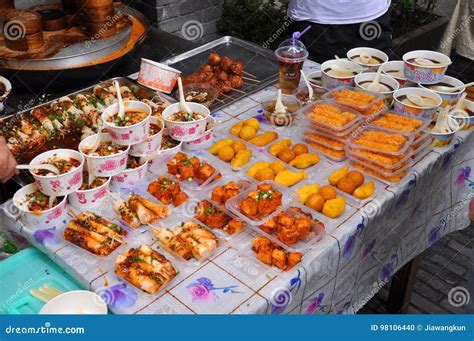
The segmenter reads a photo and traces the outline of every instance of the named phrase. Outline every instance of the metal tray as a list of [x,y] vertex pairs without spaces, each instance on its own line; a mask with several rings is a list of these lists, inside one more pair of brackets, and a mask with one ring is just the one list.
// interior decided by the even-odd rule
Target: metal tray
[[[259,45],[230,36],[225,36],[162,62],[179,70],[185,75],[189,75],[195,72],[208,62],[209,52],[217,52],[222,56],[226,56],[236,61],[241,61],[244,65],[244,70],[249,73],[255,76],[261,82],[254,85],[249,85],[245,84],[241,89],[245,94],[233,91],[225,95],[232,97],[220,96],[219,100],[223,102],[216,101],[210,108],[212,112],[216,111],[233,103],[276,82],[278,78],[278,62],[272,50],[266,49]],[[247,84],[252,81],[246,81]]]
[[[72,98],[79,94],[84,94],[91,93],[94,87],[101,84],[113,82],[115,80],[119,81],[120,86],[127,86],[132,89],[132,88],[136,89],[135,94],[138,99],[151,99],[160,97],[172,103],[177,101],[173,98],[164,94],[159,94],[125,77],[117,77],[97,83],[88,87],[63,96],[68,96]],[[59,99],[59,97],[52,100],[16,113],[6,117],[0,118],[0,133],[8,130],[11,124],[15,124],[16,121],[21,119],[23,115],[28,115],[33,109],[41,107],[48,106],[53,102]],[[22,171],[20,175],[15,177],[14,179],[19,185],[23,186],[32,182],[32,179],[28,172]],[[80,135],[72,136],[68,135],[68,140],[74,139],[75,136],[77,143],[75,146],[68,143],[67,148],[71,148],[76,149],[80,141]],[[31,157],[38,155],[45,150],[40,148],[37,153],[31,153]],[[22,159],[23,163],[29,161]],[[61,142],[59,142],[59,147],[61,147]]]

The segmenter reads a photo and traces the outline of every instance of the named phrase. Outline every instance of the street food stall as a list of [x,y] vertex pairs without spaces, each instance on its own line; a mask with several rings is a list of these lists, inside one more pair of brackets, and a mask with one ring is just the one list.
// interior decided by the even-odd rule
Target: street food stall
[[[6,115],[1,122],[2,133],[23,172],[15,179],[22,187],[0,207],[1,227],[16,237],[23,237],[52,260],[65,273],[34,271],[39,266],[10,256],[0,268],[1,278],[17,271],[31,280],[19,295],[7,286],[1,297],[1,313],[107,312],[119,314],[204,314],[295,313],[316,314],[357,312],[396,272],[447,233],[468,226],[467,205],[472,196],[474,102],[466,98],[464,83],[445,75],[451,59],[435,51],[411,51],[399,61],[390,61],[382,51],[362,47],[347,52],[347,58],[330,60],[320,65],[309,60],[305,46],[297,38],[289,38],[275,52],[233,37],[224,37],[171,56],[140,55],[131,72],[50,97],[49,101]],[[79,287],[94,293],[92,299],[85,295],[79,302],[98,300],[104,304],[79,309],[65,293]],[[16,63],[8,59],[1,65],[14,70]],[[53,82],[62,83],[62,71]],[[56,53],[42,61],[55,61]],[[24,257],[39,257],[30,251]]]

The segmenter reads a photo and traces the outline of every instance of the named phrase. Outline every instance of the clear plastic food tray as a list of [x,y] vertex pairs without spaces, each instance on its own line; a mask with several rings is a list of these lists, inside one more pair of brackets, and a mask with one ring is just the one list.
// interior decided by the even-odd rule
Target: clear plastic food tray
[[366,161],[367,162],[376,165],[385,169],[388,171],[394,170],[398,169],[402,167],[404,163],[408,162],[412,157],[413,156],[413,152],[411,151],[407,151],[407,154],[401,159],[395,163],[393,164],[388,164],[380,162],[358,153],[356,148],[351,148],[347,147],[346,150],[346,155],[351,158],[358,159],[362,162]]
[[[340,162],[346,159],[346,153],[344,148],[341,150],[332,149],[332,148],[322,144],[316,141],[306,137],[305,142],[309,144],[314,148],[317,149],[320,153],[324,154],[327,158],[336,162]],[[342,156],[338,157],[334,156],[329,153],[329,150],[331,150],[335,153]]]
[[[375,105],[379,102],[384,99],[383,95],[375,93],[369,91],[354,87],[343,86],[332,90],[323,95],[323,99],[331,102],[337,104],[341,105],[345,107],[350,108],[359,112],[363,112]],[[339,100],[335,98],[334,94],[342,90],[348,90],[360,93],[368,94],[373,96],[376,98],[372,101],[364,105],[358,105],[351,103]],[[380,110],[381,111],[384,109]]]
[[207,196],[203,198],[199,198],[195,197],[190,199],[190,204],[186,209],[190,212],[196,212],[197,207],[199,206],[202,201],[207,201],[216,209],[225,213],[229,218],[244,222],[243,228],[235,234],[230,234],[219,228],[211,227],[204,222],[200,221],[194,213],[194,219],[201,225],[206,227],[214,232],[218,236],[223,239],[228,240],[234,239],[242,233],[247,230],[247,226],[246,222],[241,219],[237,217],[224,206],[218,204],[211,200],[211,195],[207,195]]
[[[236,120],[229,120],[229,121],[223,124],[216,128],[215,133],[216,138],[219,139],[230,138],[241,141],[245,143],[255,149],[260,149],[265,147],[266,146],[263,147],[257,146],[237,136],[233,135],[230,133],[230,129],[240,121]],[[271,131],[268,129],[262,124],[260,124],[260,129],[257,131],[255,136],[258,136],[262,134]],[[277,132],[277,134],[279,134],[276,130],[271,130]]]
[[345,131],[335,132],[337,131],[326,129],[328,128],[319,127],[313,124],[308,124],[304,125],[304,128],[308,131],[312,131],[319,134],[322,133],[330,137],[333,137],[344,141],[348,139],[355,133],[362,128],[360,122],[358,122],[347,130]]
[[215,255],[223,251],[227,247],[225,239],[221,238],[210,229],[200,222],[193,218],[190,218],[175,216],[164,220],[162,220],[155,224],[150,226],[151,229],[158,228],[158,229],[163,228],[167,229],[173,233],[179,227],[183,224],[187,222],[192,222],[197,224],[211,233],[216,237],[219,244],[217,248],[211,252],[201,259],[197,259],[193,257],[191,259],[187,260],[182,257],[176,252],[168,247],[160,240],[153,234],[154,238],[157,242],[167,253],[187,266],[191,266],[193,267],[200,266]]
[[[335,186],[330,184],[328,179],[333,173],[346,165],[341,165],[336,168],[333,168],[324,175],[324,180],[321,185],[329,185],[333,186],[338,194],[345,197],[349,203],[355,207],[359,208],[376,198],[383,188],[383,185],[377,180],[370,175],[364,174],[364,182],[361,186],[365,185],[370,182],[374,182],[374,191],[373,195],[365,199],[359,199],[352,195],[341,190]],[[354,170],[358,170],[349,168],[349,171]]]
[[350,165],[365,174],[373,177],[384,183],[389,185],[393,185],[402,181],[409,175],[413,164],[411,160],[405,167],[404,167],[394,172],[387,173],[375,168],[368,165],[362,163],[356,159],[355,160],[349,157],[350,161]]
[[[290,206],[293,205],[296,198],[296,193],[292,192],[287,188],[273,181],[263,181],[251,186],[247,190],[243,191],[238,195],[230,199],[226,203],[226,208],[236,216],[244,221],[249,225],[260,225],[272,218],[280,212],[286,209]],[[249,193],[256,190],[258,186],[264,184],[270,185],[273,189],[278,191],[282,193],[282,198],[281,205],[275,209],[272,213],[265,215],[261,214],[256,217],[248,217],[241,212],[240,207],[240,203],[245,199],[246,199]]]
[[[399,156],[406,153],[413,141],[414,136],[410,137],[402,136],[407,140],[398,151],[390,151],[382,150],[377,148],[360,145],[355,143],[354,141],[366,132],[376,132],[387,133],[376,129],[364,129],[357,134],[351,137],[347,142],[347,146],[353,148],[363,149],[383,154],[388,155],[395,156]],[[390,133],[393,134],[398,134],[396,133]]]
[[[332,102],[326,101],[317,101],[305,106],[298,112],[304,118],[303,123],[307,122],[318,127],[328,129],[335,132],[344,132],[348,130],[361,121],[361,116],[359,112]],[[352,113],[355,115],[355,118],[344,125],[339,127],[331,125],[321,121],[309,116],[310,112],[312,112],[313,108],[323,104],[327,105],[332,106],[344,112],[344,111]]]
[[[326,147],[336,151],[344,151],[345,149],[346,141],[345,141],[341,139],[322,132],[311,130],[307,130],[305,131],[304,132],[305,140],[308,139]],[[331,140],[339,143],[343,145],[340,147],[335,147],[327,143],[314,138],[312,134],[323,137],[330,140]]]
[[[326,160],[325,157],[321,155],[319,151],[316,150],[304,141],[293,139],[289,137],[283,137],[275,141],[268,145],[264,150],[269,156],[284,163],[289,169],[293,169],[299,171],[304,171],[308,173],[313,172],[319,165],[324,164]],[[276,143],[284,139],[287,139],[291,141],[291,147],[297,144],[301,144],[305,145],[308,149],[308,153],[318,155],[320,161],[316,164],[305,168],[299,168],[292,166],[288,163],[271,154],[269,150]]]
[[[376,117],[368,122],[368,127],[384,131],[391,133],[397,133],[404,136],[410,137],[419,133],[420,133],[427,128],[430,123],[430,120],[425,120],[418,116],[410,115],[407,116],[394,113],[394,112],[387,111],[385,112],[378,113]],[[384,127],[381,126],[373,123],[376,120],[383,117],[383,116],[387,114],[390,114],[402,117],[407,117],[412,119],[416,119],[422,122],[423,124],[417,129],[415,131],[409,132],[401,130],[392,129]]]
[[288,245],[281,241],[275,233],[270,234],[261,229],[261,225],[250,225],[250,228],[263,235],[286,250],[292,252],[298,251],[302,252],[308,249],[317,242],[321,240],[326,233],[325,226],[330,224],[328,218],[319,213],[314,211],[304,205],[296,204],[279,213],[285,213],[294,218],[306,218],[306,216],[297,211],[299,209],[306,213],[311,215],[312,217],[310,224],[311,226],[309,235],[303,239],[292,245]]

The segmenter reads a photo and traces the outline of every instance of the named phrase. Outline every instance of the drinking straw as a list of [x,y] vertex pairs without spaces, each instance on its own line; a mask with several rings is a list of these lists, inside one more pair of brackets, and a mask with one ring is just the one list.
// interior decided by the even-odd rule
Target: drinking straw
[[311,27],[309,24],[302,32],[297,31],[293,33],[292,38],[295,39],[300,39],[301,36],[308,31]]

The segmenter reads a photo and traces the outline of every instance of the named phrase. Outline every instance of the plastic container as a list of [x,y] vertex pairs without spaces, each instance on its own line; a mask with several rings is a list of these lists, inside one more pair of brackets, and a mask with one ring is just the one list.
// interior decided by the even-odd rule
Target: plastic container
[[[304,172],[311,173],[315,169],[326,161],[324,156],[321,156],[319,152],[311,147],[311,146],[302,141],[295,140],[287,137],[283,138],[275,141],[268,145],[264,150],[269,156],[284,163],[287,168],[291,168],[295,170],[302,171],[306,171]],[[316,154],[319,158],[319,162],[314,165],[310,166],[306,168],[298,168],[294,166],[291,166],[290,164],[271,154],[270,153],[270,148],[276,143],[285,139],[287,139],[291,141],[291,145],[289,148],[291,149],[294,145],[298,144],[302,144],[306,146],[308,149],[308,153],[312,154]]]
[[[232,135],[230,132],[231,128],[239,122],[235,120],[230,120],[227,122],[219,125],[219,126],[215,131],[215,136],[221,139],[230,138],[234,139],[239,140],[256,149],[262,149],[266,146],[261,147],[253,144],[246,140],[242,139],[238,136]],[[266,125],[260,122],[260,129],[257,131],[255,136],[258,136],[264,133],[269,132],[271,127],[268,122]],[[279,136],[280,134],[275,130],[276,126],[272,131],[276,131]],[[271,142],[270,143],[275,141],[280,137]],[[262,112],[263,114],[263,109]]]
[[367,162],[370,164],[372,164],[382,168],[388,172],[402,168],[412,157],[413,155],[412,151],[409,151],[403,158],[396,162],[391,164],[385,163],[380,162],[358,153],[357,154],[357,150],[355,150],[348,148],[346,151],[346,155],[351,158],[360,160],[362,162]]
[[[426,85],[420,84],[420,87],[431,90],[435,92],[442,98],[442,102],[441,107],[454,107],[457,103],[458,99],[462,96],[462,94],[465,90],[464,83],[456,78],[449,76],[444,76],[439,84]],[[454,92],[450,92],[439,90],[436,86],[442,86],[442,84],[446,84],[452,87],[456,87],[463,86],[460,90]]]
[[411,160],[405,167],[404,167],[394,172],[385,172],[381,170],[362,162],[356,159],[353,159],[349,157],[350,161],[350,165],[365,174],[373,177],[386,184],[391,185],[398,183],[404,180],[409,174],[413,164]]
[[[442,80],[449,65],[452,63],[450,58],[442,53],[426,50],[419,50],[413,51],[404,54],[402,58],[405,64],[404,69],[405,77],[411,82],[423,84],[436,84]],[[413,62],[413,60],[419,58],[436,61],[439,65],[427,66],[423,66]]]
[[382,67],[382,74],[384,74],[390,76],[395,79],[396,79],[400,86],[400,88],[417,86],[416,85],[416,84],[412,82],[407,80],[407,79],[404,75],[404,62],[400,60],[401,61],[389,61],[383,64]]
[[[330,90],[337,88],[341,86],[348,86],[346,85],[354,86],[354,80],[356,76],[362,72],[362,67],[358,64],[354,62],[349,60],[339,59],[335,59],[329,60],[321,64],[321,72],[322,84],[325,89]],[[331,75],[327,72],[334,67],[344,68],[353,71],[351,76],[337,76]]]
[[100,206],[105,199],[106,195],[109,190],[111,178],[107,178],[107,180],[105,183],[98,187],[86,190],[78,190],[72,193],[68,196],[68,200],[71,205],[75,208],[82,211],[83,210],[91,209],[95,207]]
[[190,199],[190,205],[186,209],[190,211],[196,212],[197,208],[198,208],[202,201],[207,201],[217,210],[225,213],[226,216],[230,218],[238,221],[242,221],[244,224],[243,228],[237,232],[233,234],[231,234],[220,228],[212,227],[201,221],[194,214],[194,219],[201,225],[206,227],[211,230],[219,237],[226,240],[230,240],[234,239],[238,236],[240,236],[243,232],[247,231],[247,224],[243,221],[227,210],[227,208],[211,200],[210,195],[204,195],[199,198],[195,197]]
[[[359,145],[354,142],[354,140],[360,137],[360,135],[368,131],[381,132],[380,130],[376,129],[365,129],[360,132],[360,134],[358,134],[350,138],[347,142],[347,147],[348,147],[362,149],[387,155],[394,156],[399,156],[405,154],[410,146],[414,139],[414,136],[408,137],[410,138],[405,137],[406,141],[401,148],[397,151],[391,151],[381,150],[376,148]],[[394,133],[397,134],[399,133]]]
[[226,247],[225,240],[221,238],[203,224],[195,219],[181,219],[178,217],[172,217],[165,220],[161,221],[156,224],[152,225],[152,230],[155,228],[165,228],[174,234],[174,231],[184,223],[189,222],[195,223],[213,234],[217,239],[219,245],[216,249],[209,253],[202,259],[197,259],[193,257],[191,259],[187,260],[182,257],[177,253],[168,247],[152,233],[155,239],[162,249],[184,264],[188,266],[196,267],[202,265],[208,260],[221,251]]
[[[352,49],[347,52],[348,59],[358,64],[362,67],[364,72],[376,72],[379,66],[383,64],[388,61],[388,57],[385,53],[380,50],[372,48],[366,47],[358,47]],[[377,63],[364,63],[360,58],[361,54],[368,56],[375,57],[381,61]]]
[[169,136],[177,141],[189,142],[200,138],[205,133],[207,125],[207,120],[210,115],[209,109],[204,105],[192,102],[186,102],[192,112],[201,114],[204,117],[197,120],[189,121],[174,121],[170,119],[172,115],[180,111],[180,103],[174,103],[170,105],[163,110],[162,117],[168,130]]
[[[305,119],[307,120],[313,125],[322,129],[328,129],[337,133],[345,132],[349,131],[355,125],[361,121],[361,116],[358,112],[334,103],[330,103],[327,101],[318,101],[306,106],[301,109],[301,113],[303,114]],[[338,108],[344,112],[346,111],[354,114],[355,118],[349,122],[342,126],[338,127],[334,126],[318,120],[314,118],[309,116],[310,112],[312,112],[313,108],[322,104],[329,105]]]
[[29,210],[24,203],[25,196],[35,192],[40,189],[35,182],[19,189],[13,196],[13,202],[20,212],[20,220],[25,226],[34,230],[41,228],[56,226],[61,226],[67,218],[67,194],[59,201],[57,205],[49,209],[39,212],[33,212]]
[[148,171],[151,173],[159,173],[163,171],[162,164],[162,160],[164,160],[170,156],[174,155],[182,150],[183,142],[177,141],[177,145],[171,148],[166,148],[165,143],[168,139],[173,140],[169,136],[165,127],[161,143],[161,147],[159,151],[154,158],[148,161]]
[[[247,190],[243,191],[236,196],[228,200],[225,205],[227,209],[237,217],[243,220],[249,225],[260,225],[264,223],[275,216],[280,212],[286,209],[293,204],[296,197],[296,193],[292,192],[287,188],[273,181],[263,181],[248,188]],[[261,215],[257,217],[248,217],[243,214],[240,209],[239,205],[243,200],[247,198],[248,194],[253,191],[257,190],[257,187],[263,184],[268,184],[274,189],[282,193],[282,199],[281,206],[271,213],[265,216]]]
[[[152,110],[150,106],[144,102],[131,100],[124,100],[125,112],[137,110],[146,112],[147,117],[141,121],[133,125],[127,126],[117,126],[113,120],[113,115],[117,114],[119,110],[119,104],[115,103],[106,108],[101,115],[103,121],[113,142],[117,143],[117,144],[126,146],[144,142],[149,137],[150,117],[151,119]],[[112,122],[108,121],[112,119]]]
[[209,116],[207,122],[206,130],[202,136],[201,136],[197,139],[193,141],[185,142],[183,142],[183,149],[187,151],[191,151],[205,149],[209,148],[212,144],[212,139],[215,128],[215,124],[216,122],[214,118],[215,117]]
[[115,189],[124,188],[131,188],[136,186],[140,184],[146,180],[146,174],[148,167],[148,160],[136,168],[123,170],[123,172],[111,178],[111,187]]
[[298,251],[300,252],[308,250],[312,245],[321,240],[326,233],[325,227],[331,224],[330,220],[326,217],[318,212],[316,212],[305,206],[299,204],[295,204],[279,213],[285,213],[295,218],[306,218],[304,215],[294,209],[300,209],[304,212],[312,215],[310,232],[308,236],[291,245],[288,245],[278,239],[277,233],[270,234],[261,229],[260,225],[251,225],[249,227],[282,247],[286,250],[292,252]]
[[[308,129],[304,131],[304,132],[305,139],[308,139],[327,147],[337,151],[341,151],[345,150],[346,142],[345,140],[341,139],[338,137],[336,137],[331,134],[327,134],[323,132]],[[323,140],[325,139],[329,140],[332,142],[336,144],[338,145],[336,146],[335,146],[326,141]],[[318,137],[320,137],[323,139],[318,139]]]
[[[346,87],[340,87],[326,93],[323,97],[324,100],[327,100],[332,102],[357,111],[363,115],[370,115],[375,114],[384,110],[385,106],[384,97],[383,95],[374,93],[369,91],[354,87]],[[369,101],[365,104],[356,104],[346,100],[342,99],[337,99],[334,94],[343,90],[348,90],[354,92],[360,93],[373,96],[373,99]]]
[[180,71],[163,64],[147,59],[142,58],[139,73],[137,80],[138,83],[154,90],[157,90],[165,93],[170,94],[175,86],[178,78],[181,73]]
[[129,155],[137,157],[141,157],[150,155],[158,150],[160,150],[162,142],[162,138],[164,130],[164,123],[161,118],[154,116],[150,116],[150,124],[154,124],[160,126],[161,130],[157,133],[153,135],[148,136],[145,141],[134,145],[130,146]]
[[290,95],[282,95],[281,98],[283,104],[287,110],[285,114],[276,114],[273,112],[275,108],[276,100],[277,100],[276,96],[272,95],[262,100],[261,105],[266,119],[271,125],[281,127],[286,127],[293,126],[297,120],[298,114],[302,106],[301,102],[296,96]]
[[[394,111],[399,114],[403,115],[412,116],[414,115],[428,120],[434,119],[438,110],[442,103],[442,98],[438,94],[431,90],[421,88],[411,87],[396,90],[393,96],[395,101],[394,104]],[[428,107],[421,107],[414,104],[402,102],[409,95],[416,95],[429,98],[436,101],[436,105],[434,104]]]
[[[184,85],[183,84],[183,89],[185,101],[198,103],[210,108],[211,106],[219,96],[219,91],[214,87],[207,83],[189,83]],[[206,99],[200,100],[196,99],[195,96],[201,93],[207,93]],[[179,95],[177,91],[176,94],[177,100],[179,100]]]
[[[381,74],[380,77],[379,84],[385,86],[387,91],[373,91],[384,96],[385,106],[390,108],[393,104],[393,93],[399,88],[399,84],[396,79],[392,77],[387,75]],[[372,72],[364,73],[356,76],[355,81],[356,86],[364,90],[370,91],[368,88],[375,78],[378,73]]]
[[[424,119],[423,118],[412,115],[402,115],[392,112],[383,112],[378,115],[375,119],[370,121],[366,127],[371,128],[392,133],[397,133],[401,135],[410,137],[414,134],[417,134],[421,132],[427,128],[430,123],[430,120]],[[408,117],[414,119],[419,120],[423,123],[422,124],[419,128],[415,130],[410,132],[403,130],[399,130],[387,128],[376,124],[375,121],[384,117],[386,114],[390,114],[398,116],[402,118]]]
[[45,161],[53,157],[73,159],[79,161],[79,165],[74,169],[62,174],[56,175],[50,175],[44,176],[35,174],[35,171],[29,170],[39,188],[43,193],[49,196],[64,196],[76,191],[81,187],[83,180],[83,171],[85,160],[82,154],[74,150],[66,149],[53,149],[40,154],[31,160],[30,166],[42,164]]
[[277,57],[279,64],[279,84],[280,88],[284,94],[290,94],[297,88],[300,81],[300,72],[303,66],[304,61],[307,59],[309,53],[305,45],[300,40],[293,38],[289,38],[282,42],[275,51],[275,56]]
[[319,143],[314,140],[308,138],[304,140],[314,148],[331,160],[335,161],[336,162],[340,162],[346,159],[346,155],[344,147],[342,150],[336,150],[332,148],[325,145]]

